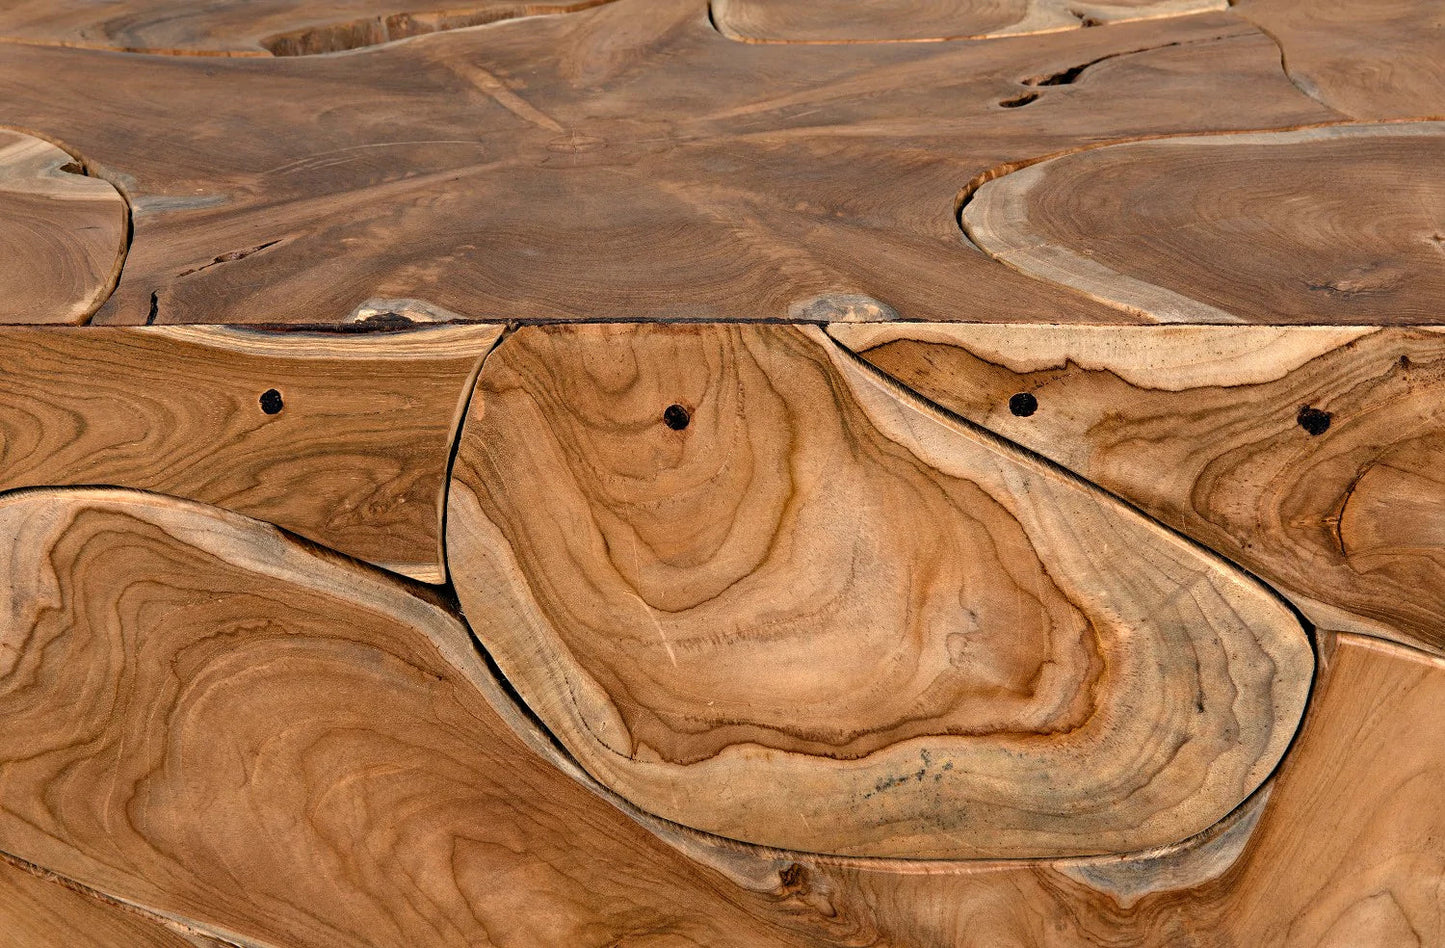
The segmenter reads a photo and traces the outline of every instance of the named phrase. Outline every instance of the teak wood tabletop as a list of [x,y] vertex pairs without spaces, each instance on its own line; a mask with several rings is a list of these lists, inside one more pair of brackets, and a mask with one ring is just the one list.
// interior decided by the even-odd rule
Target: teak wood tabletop
[[1445,3],[1424,0],[0,0],[0,948],[832,948],[1434,948],[1445,945]]

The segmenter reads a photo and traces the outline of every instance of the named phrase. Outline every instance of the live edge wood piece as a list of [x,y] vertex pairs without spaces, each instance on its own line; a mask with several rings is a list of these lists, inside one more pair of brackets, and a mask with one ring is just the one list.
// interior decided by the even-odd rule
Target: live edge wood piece
[[452,442],[478,366],[502,331],[498,325],[422,327],[396,332],[302,333],[221,327],[142,327],[59,333],[20,327],[0,327],[0,490],[65,485],[129,486],[208,503],[269,521],[325,546],[421,580],[438,583],[444,578],[440,546],[441,503]]
[[108,182],[87,175],[83,165],[59,147],[35,137],[0,127],[0,291],[0,323],[83,323],[108,297],[118,279],[128,243],[128,204]]
[[1445,649],[1445,550],[1441,529],[1445,506],[1440,477],[1445,438],[1439,407],[1445,388],[1445,336],[1434,329],[1359,327],[1008,327],[832,326],[830,333],[916,393],[1068,468],[1252,571],[1289,597],[1316,625],[1384,637],[1438,652]]
[[733,839],[812,852],[924,858],[1053,856],[1142,849],[1176,841],[1211,826],[1247,797],[1271,770],[1294,732],[1312,670],[1311,648],[1295,618],[1262,587],[1111,499],[969,426],[952,422],[878,378],[815,328],[638,325],[520,328],[485,361],[454,464],[447,537],[450,570],[469,623],[527,704],[596,778],[649,812]]
[[1445,662],[1363,637],[1323,635],[1321,681],[1298,739],[1244,842],[1197,863],[1194,846],[1146,858],[944,863],[830,859],[749,848],[669,830],[598,789],[547,746],[483,666],[462,625],[419,588],[297,543],[264,524],[188,502],[116,490],[64,489],[7,495],[0,503],[5,534],[26,541],[2,549],[5,628],[0,643],[0,788],[0,848],[148,914],[230,945],[321,946],[694,944],[732,946],[1018,944],[1120,946],[1203,943],[1250,945],[1433,945],[1443,936],[1436,901],[1445,818],[1435,798],[1445,768],[1436,748],[1445,737]]

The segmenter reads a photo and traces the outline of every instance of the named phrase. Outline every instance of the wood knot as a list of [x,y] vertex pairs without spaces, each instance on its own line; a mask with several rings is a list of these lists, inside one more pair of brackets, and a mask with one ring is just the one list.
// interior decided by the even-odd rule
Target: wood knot
[[1033,394],[1026,392],[1021,392],[1013,395],[1009,401],[1009,409],[1013,415],[1020,417],[1028,417],[1034,414],[1038,408],[1038,401]]
[[690,413],[687,408],[679,404],[672,404],[663,411],[663,420],[667,427],[675,431],[680,431],[688,427],[690,420]]
[[284,406],[283,400],[280,392],[273,388],[267,390],[260,396],[259,403],[263,412],[268,415],[274,415],[279,413]]
[[1300,410],[1297,417],[1297,422],[1299,426],[1312,436],[1318,436],[1327,431],[1331,424],[1332,416],[1330,412],[1304,405]]

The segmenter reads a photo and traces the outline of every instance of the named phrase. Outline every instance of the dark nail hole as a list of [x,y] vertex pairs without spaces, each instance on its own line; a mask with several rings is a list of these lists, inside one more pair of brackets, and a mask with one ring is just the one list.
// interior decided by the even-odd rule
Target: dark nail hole
[[1039,98],[1039,93],[1033,92],[1028,92],[1015,97],[1003,100],[998,103],[1001,107],[1008,108],[1017,108],[1031,103]]
[[666,408],[663,414],[663,421],[669,428],[675,431],[680,431],[686,428],[690,422],[690,412],[680,404],[673,404]]
[[1329,412],[1306,406],[1301,408],[1297,418],[1298,425],[1311,435],[1316,436],[1323,434],[1331,425],[1332,416]]
[[1009,401],[1009,408],[1012,414],[1019,417],[1028,417],[1034,414],[1038,408],[1038,401],[1033,394],[1026,392],[1020,392],[1012,396]]
[[273,415],[279,413],[283,407],[283,400],[280,392],[273,388],[266,391],[261,395],[259,400],[260,406],[263,412],[269,415]]

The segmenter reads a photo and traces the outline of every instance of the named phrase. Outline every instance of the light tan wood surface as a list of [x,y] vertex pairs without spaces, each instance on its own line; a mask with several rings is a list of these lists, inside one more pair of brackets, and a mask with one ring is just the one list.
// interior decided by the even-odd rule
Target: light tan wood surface
[[518,17],[572,12],[610,0],[559,0],[533,3],[522,0],[477,0],[440,6],[420,0],[327,0],[298,3],[293,0],[160,0],[141,4],[104,0],[18,0],[0,10],[0,39],[28,43],[151,54],[221,56],[282,56],[322,54],[366,47],[419,35],[498,22]]
[[788,945],[807,942],[770,922],[769,896],[738,889],[715,871],[690,861],[537,754],[498,717],[485,692],[499,694],[463,626],[435,604],[406,591],[391,578],[297,543],[264,524],[204,506],[125,491],[64,489],[7,495],[0,503],[5,535],[20,541],[3,549],[5,627],[0,643],[0,849],[112,896],[245,946],[585,945],[689,939],[696,944]]
[[1326,661],[1301,732],[1260,814],[1202,866],[1187,866],[1188,852],[1152,859],[942,864],[822,860],[694,841],[679,850],[548,762],[519,716],[494,710],[507,700],[478,661],[460,624],[379,574],[308,551],[260,524],[191,504],[120,491],[60,490],[8,497],[0,506],[10,533],[32,539],[47,568],[35,582],[35,556],[6,554],[10,613],[0,703],[19,726],[2,734],[0,846],[151,912],[162,912],[243,945],[602,944],[655,941],[712,945],[969,944],[1154,945],[1213,939],[1235,945],[1434,944],[1439,932],[1440,810],[1433,802],[1442,764],[1434,749],[1445,732],[1445,669],[1440,660],[1357,637],[1324,635]]
[[955,424],[888,387],[814,328],[633,326],[518,329],[486,360],[461,437],[448,504],[448,566],[469,623],[526,702],[592,774],[646,811],[730,838],[806,851],[929,858],[1046,856],[1135,850],[1177,841],[1213,825],[1260,784],[1289,742],[1304,699],[1313,658],[1296,619],[1254,582],[1118,504],[968,426]]
[[1442,393],[1445,295],[1445,6],[1419,0],[458,0],[18,0],[0,4],[0,484],[0,945],[232,948],[1431,948],[1445,943],[1445,641]]
[[1371,0],[1365,4],[1342,0],[1238,0],[1230,9],[1267,32],[1281,47],[1282,66],[1302,92],[1331,107],[1359,119],[1445,118],[1445,74],[1438,66],[1445,54],[1445,6],[1416,0]]
[[737,43],[716,32],[702,0],[618,0],[564,16],[527,18],[331,55],[269,58],[163,57],[4,42],[0,65],[4,120],[54,136],[126,187],[134,209],[134,236],[121,281],[95,322],[336,324],[375,299],[408,299],[475,320],[888,318],[1005,321],[1132,321],[1112,307],[1015,273],[968,245],[959,228],[956,202],[972,180],[1041,156],[1139,136],[1297,126],[1345,118],[1301,93],[1281,70],[1278,46],[1254,25],[1223,12],[984,42],[792,46]]
[[[124,199],[109,182],[88,175],[83,165],[61,148],[40,138],[0,127],[0,323],[83,323],[105,301],[120,274],[128,239],[128,209]],[[7,118],[0,112],[0,125]]]
[[[1308,327],[1137,327],[1126,330],[1080,327],[832,327],[830,333],[881,369],[929,399],[1063,465],[1255,573],[1291,599],[1317,624],[1390,638],[1438,651],[1445,647],[1441,572],[1445,567],[1439,465],[1445,442],[1439,411],[1445,337],[1433,330]],[[1009,408],[1018,393],[1035,398],[1036,412],[1018,417]]]
[[822,43],[915,42],[980,39],[1082,28],[1116,22],[1195,14],[1228,9],[1227,0],[1103,0],[1066,3],[1048,0],[879,0],[861,5],[834,0],[711,0],[710,17],[724,35],[739,41],[757,43]]
[[1286,132],[1182,137],[1089,150],[1033,165],[983,184],[962,208],[962,225],[979,247],[1010,267],[1078,290],[1148,321],[1199,323],[1400,323],[1436,321],[1445,309],[1445,122],[1334,126]]
[[108,902],[68,886],[62,881],[31,872],[0,856],[0,948],[218,948],[220,943],[166,928],[161,922],[129,908]]
[[425,581],[443,580],[440,546],[441,497],[455,431],[477,367],[502,330],[499,326],[479,325],[354,334],[303,334],[209,327],[99,329],[71,335],[16,327],[0,331],[5,371],[0,373],[0,489],[62,485],[106,485],[138,488],[201,501],[261,518],[336,550]]

